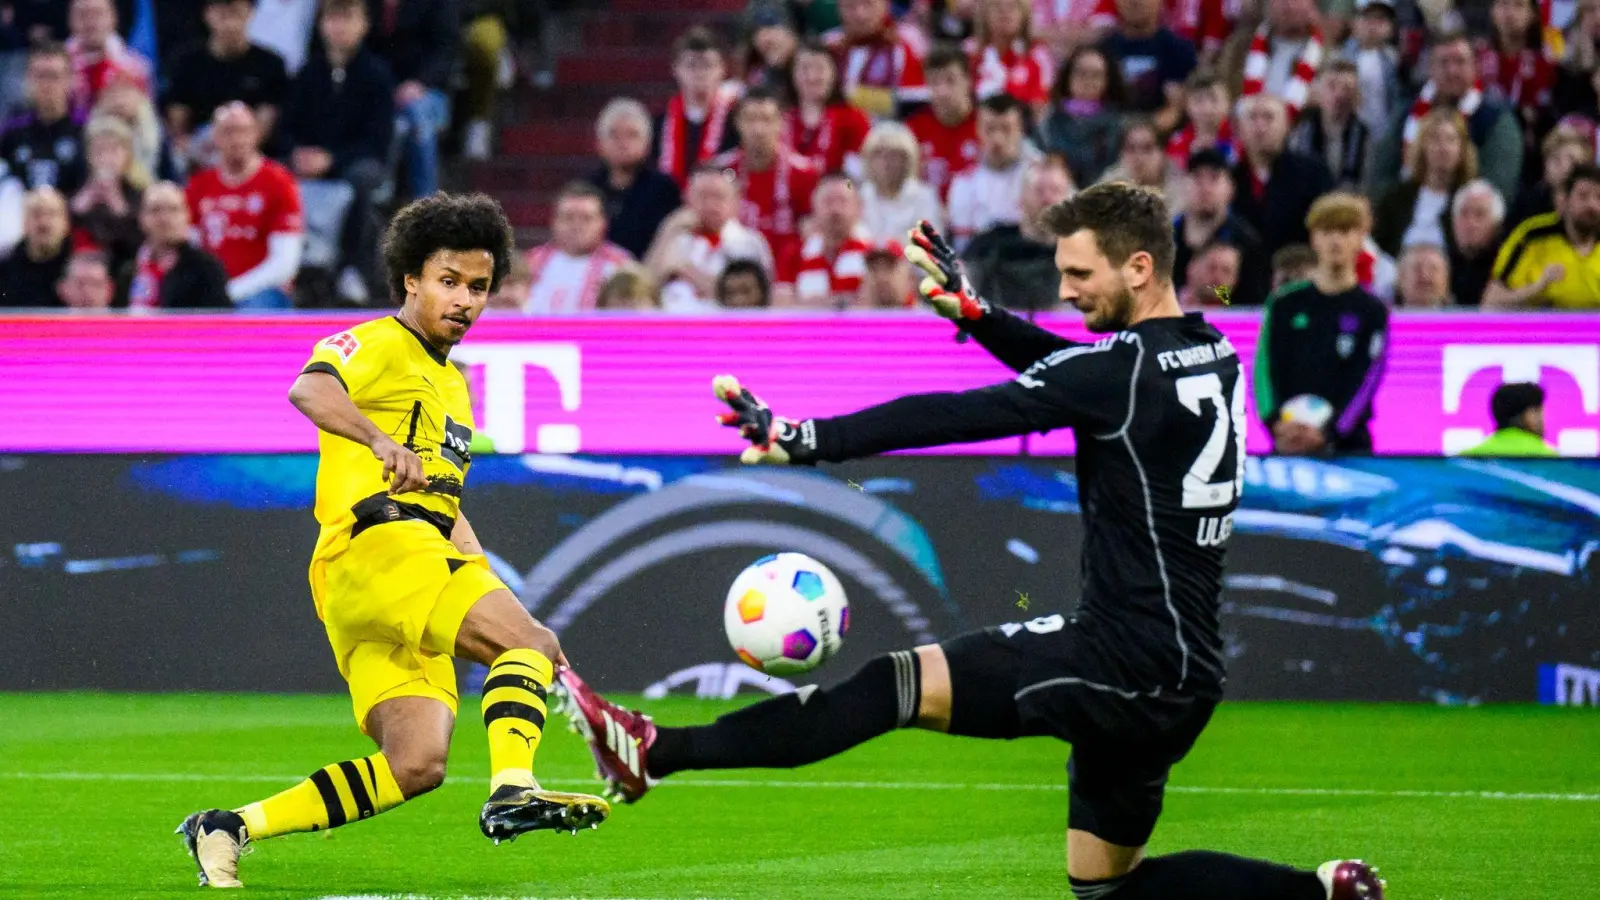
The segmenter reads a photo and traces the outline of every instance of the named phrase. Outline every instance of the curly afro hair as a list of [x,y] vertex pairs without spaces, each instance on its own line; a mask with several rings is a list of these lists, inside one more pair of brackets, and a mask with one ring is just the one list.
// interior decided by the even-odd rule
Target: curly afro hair
[[491,292],[497,290],[508,274],[514,253],[514,232],[500,204],[485,194],[452,195],[440,192],[411,202],[396,215],[390,224],[383,242],[383,253],[392,301],[402,305],[406,296],[405,279],[406,275],[420,275],[427,260],[441,250],[458,251],[487,250],[495,257]]

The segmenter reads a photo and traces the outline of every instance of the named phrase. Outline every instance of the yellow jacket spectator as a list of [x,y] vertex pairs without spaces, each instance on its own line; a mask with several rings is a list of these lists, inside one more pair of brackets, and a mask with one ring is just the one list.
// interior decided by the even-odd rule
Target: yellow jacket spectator
[[1536,215],[1517,225],[1502,246],[1484,297],[1485,308],[1553,307],[1567,309],[1600,309],[1600,253],[1595,253],[1600,231],[1600,166],[1585,164],[1576,167],[1566,182],[1560,204],[1561,212]]

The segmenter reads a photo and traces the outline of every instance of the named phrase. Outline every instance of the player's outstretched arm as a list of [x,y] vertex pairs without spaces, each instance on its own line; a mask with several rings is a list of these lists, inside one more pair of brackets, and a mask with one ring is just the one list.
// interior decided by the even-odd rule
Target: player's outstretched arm
[[958,257],[945,239],[931,224],[923,221],[909,232],[905,256],[925,274],[919,286],[919,295],[939,315],[954,322],[962,332],[970,335],[997,360],[1019,373],[1049,354],[1075,343],[999,308],[992,307],[977,294],[966,277]]
[[416,454],[398,443],[382,431],[355,406],[338,377],[325,371],[303,372],[293,384],[288,395],[289,401],[321,430],[368,447],[384,465],[384,475],[390,485],[390,493],[396,494],[419,490],[428,486],[421,461]]
[[838,462],[894,451],[990,440],[1075,425],[1080,419],[1054,401],[1053,391],[1035,391],[1046,383],[1025,374],[1020,379],[974,390],[910,395],[839,417],[797,420],[774,416],[768,406],[731,376],[719,376],[714,382],[714,393],[732,410],[718,417],[722,425],[738,428],[741,435],[752,443],[739,457],[746,464],[814,464],[818,462]]

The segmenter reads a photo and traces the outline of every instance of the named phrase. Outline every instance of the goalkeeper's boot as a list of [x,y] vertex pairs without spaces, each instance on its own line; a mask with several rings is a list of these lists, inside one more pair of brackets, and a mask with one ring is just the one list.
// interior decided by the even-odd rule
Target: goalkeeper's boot
[[601,797],[585,794],[550,791],[534,786],[504,785],[494,791],[483,807],[480,816],[480,827],[484,835],[495,842],[508,841],[526,832],[538,830],[564,830],[575,834],[582,828],[594,829],[609,816],[610,804]]
[[1319,866],[1316,873],[1328,892],[1328,900],[1383,900],[1386,883],[1379,875],[1378,868],[1364,863],[1360,860],[1333,860]]
[[649,749],[656,739],[657,728],[648,716],[616,705],[597,694],[569,668],[558,672],[557,679],[563,692],[563,710],[569,717],[575,729],[588,743],[601,779],[608,784],[608,796],[632,804],[659,782],[648,775],[647,760]]
[[183,837],[186,848],[197,864],[199,871],[199,885],[217,888],[243,888],[237,876],[239,859],[245,852],[249,839],[244,821],[237,813],[227,810],[213,809],[189,815],[178,827],[175,832]]

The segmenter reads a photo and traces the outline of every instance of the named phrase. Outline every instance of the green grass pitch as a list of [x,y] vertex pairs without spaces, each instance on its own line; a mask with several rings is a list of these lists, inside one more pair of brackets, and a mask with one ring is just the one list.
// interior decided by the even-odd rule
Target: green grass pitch
[[[469,714],[457,729],[450,779],[440,791],[373,820],[330,832],[262,842],[244,861],[245,896],[259,898],[725,898],[741,900],[866,900],[870,898],[1067,898],[1063,860],[1065,746],[1044,739],[994,743],[909,732],[892,735],[822,764],[798,771],[695,773],[616,813],[602,829],[577,836],[537,834],[494,848],[477,833],[476,814],[487,784],[483,733]],[[1362,857],[1382,865],[1397,900],[1509,900],[1600,897],[1600,718],[1593,710],[1261,704],[1224,705],[1194,753],[1176,771],[1152,852],[1205,847],[1309,866],[1336,856]],[[171,829],[192,809],[243,804],[286,786],[322,764],[370,752],[340,696],[13,694],[0,699],[0,897],[162,898],[197,895],[193,868]],[[588,755],[576,737],[553,727],[539,756],[539,772],[551,787],[592,784]],[[665,723],[703,721],[730,705],[676,698],[647,705]]]

